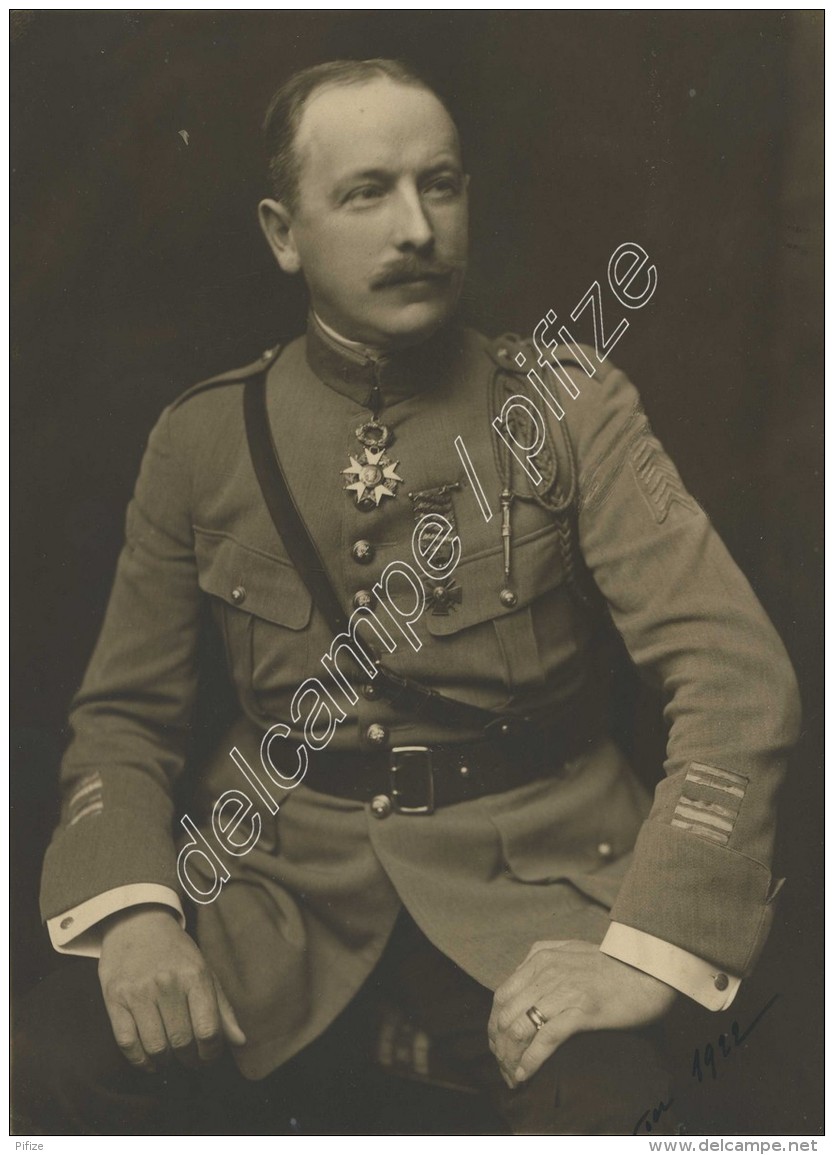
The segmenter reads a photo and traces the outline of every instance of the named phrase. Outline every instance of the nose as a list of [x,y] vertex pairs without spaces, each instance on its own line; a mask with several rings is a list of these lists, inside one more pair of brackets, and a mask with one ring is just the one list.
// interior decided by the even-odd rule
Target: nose
[[396,211],[393,229],[393,241],[400,250],[424,250],[434,242],[434,229],[419,192],[415,186],[400,188],[396,201]]

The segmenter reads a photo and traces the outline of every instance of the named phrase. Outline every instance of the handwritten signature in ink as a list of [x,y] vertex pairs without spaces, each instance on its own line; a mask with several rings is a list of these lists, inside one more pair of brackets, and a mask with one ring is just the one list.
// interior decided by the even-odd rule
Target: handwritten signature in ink
[[656,1107],[646,1110],[637,1121],[631,1135],[636,1135],[644,1130],[650,1133],[661,1118],[674,1102],[674,1097],[667,1102],[659,1101]]
[[[705,1071],[710,1072],[713,1080],[718,1078],[718,1066],[715,1059],[726,1060],[734,1050],[747,1040],[766,1014],[781,996],[777,992],[764,1006],[743,1032],[737,1020],[732,1022],[730,1032],[718,1035],[717,1048],[711,1042],[695,1049],[692,1062],[691,1075],[703,1084]],[[638,1119],[631,1134],[650,1133],[673,1103],[675,1099],[671,1099],[667,1102],[660,1100],[657,1105],[644,1111]]]
[[[765,1005],[752,1021],[744,1032],[741,1032],[738,1021],[733,1021],[729,1035],[724,1033],[719,1035],[717,1046],[721,1059],[727,1059],[734,1049],[739,1047],[749,1036],[781,995],[777,993]],[[703,1047],[703,1064],[702,1066],[701,1048],[696,1048],[694,1053],[691,1074],[701,1084],[704,1079],[704,1068],[710,1071],[713,1081],[718,1077],[716,1061],[718,1055],[711,1041]]]

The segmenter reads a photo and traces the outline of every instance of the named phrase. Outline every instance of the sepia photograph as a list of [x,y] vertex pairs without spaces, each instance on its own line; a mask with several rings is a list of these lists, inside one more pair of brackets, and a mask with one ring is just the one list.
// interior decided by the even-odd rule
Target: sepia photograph
[[10,11],[11,341],[10,1131],[19,1150],[47,1150],[49,1136],[643,1136],[645,1151],[739,1150],[816,1151],[823,1114],[823,10],[41,9]]

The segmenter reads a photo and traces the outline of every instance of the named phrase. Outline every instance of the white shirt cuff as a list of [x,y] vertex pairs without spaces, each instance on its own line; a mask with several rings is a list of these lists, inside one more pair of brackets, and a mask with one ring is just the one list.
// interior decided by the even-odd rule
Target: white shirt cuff
[[600,947],[602,952],[660,980],[712,1011],[726,1010],[733,1001],[742,980],[672,944],[624,924],[612,922]]
[[175,891],[161,884],[137,883],[110,889],[47,921],[47,927],[53,947],[60,953],[88,957],[99,957],[101,945],[101,929],[99,924],[107,917],[131,906],[147,904],[161,904],[171,907],[177,914],[181,925],[185,930],[185,918],[179,897]]

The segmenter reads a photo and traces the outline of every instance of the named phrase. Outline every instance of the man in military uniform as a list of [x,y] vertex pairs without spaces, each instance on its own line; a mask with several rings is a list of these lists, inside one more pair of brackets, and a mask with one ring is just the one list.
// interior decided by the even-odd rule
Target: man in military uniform
[[[31,1024],[21,1053],[31,1099],[34,1065],[72,1128],[153,1130],[179,1076],[164,1056],[210,1062],[229,1043],[237,1129],[246,1130],[244,1083],[265,1101],[322,1038],[348,1045],[380,1022],[370,1004],[381,993],[412,1031],[417,1068],[433,1048],[490,1091],[516,1131],[627,1133],[644,1108],[670,1095],[649,1036],[680,993],[712,1010],[726,1008],[763,947],[779,883],[770,876],[775,796],[799,721],[794,677],[784,651],[758,602],[648,427],[633,386],[603,358],[588,373],[581,350],[554,349],[572,396],[558,419],[540,397],[497,431],[492,422],[520,395],[535,351],[525,342],[490,342],[455,320],[467,260],[467,185],[455,125],[441,100],[409,69],[390,60],[328,64],[297,75],[275,96],[266,121],[273,195],[259,205],[262,228],[282,271],[305,278],[312,306],[306,335],[248,367],[192,389],[167,409],[152,433],[127,520],[126,541],[100,639],[72,712],[73,737],[63,764],[64,813],[46,858],[41,906],[55,947],[66,953],[98,955],[103,1007],[86,968],[75,997],[42,994],[40,1019],[64,1045],[39,1052]],[[604,603],[637,666],[660,683],[669,730],[665,776],[651,801],[605,730],[604,683],[596,657]],[[202,780],[178,866],[172,786],[185,762],[197,682],[197,644],[205,606],[220,630],[243,718]],[[265,426],[342,614],[361,610],[339,651],[317,581],[296,562],[296,542],[275,527],[254,466],[243,398],[253,381],[265,384]],[[190,1086],[206,1106],[212,1075],[196,1073]],[[197,907],[187,934],[182,882]],[[546,414],[547,435],[536,438],[536,415]],[[532,471],[513,448],[527,446]]]

